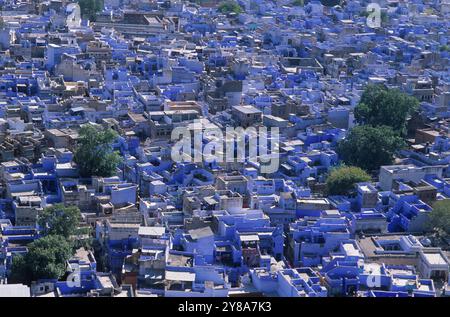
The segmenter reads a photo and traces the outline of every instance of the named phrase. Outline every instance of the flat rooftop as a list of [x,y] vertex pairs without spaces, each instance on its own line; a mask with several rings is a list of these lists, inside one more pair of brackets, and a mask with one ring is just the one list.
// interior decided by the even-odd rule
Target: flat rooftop
[[248,105],[246,106],[234,106],[233,109],[234,109],[245,114],[256,114],[263,113],[260,110],[252,106]]
[[425,256],[426,261],[432,265],[448,265],[447,261],[445,260],[441,254],[436,252],[437,253],[424,253],[424,258]]

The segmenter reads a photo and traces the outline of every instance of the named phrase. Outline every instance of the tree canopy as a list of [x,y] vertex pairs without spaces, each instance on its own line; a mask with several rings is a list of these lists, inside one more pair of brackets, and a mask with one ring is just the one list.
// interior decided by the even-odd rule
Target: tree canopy
[[291,5],[294,6],[303,6],[305,5],[305,1],[303,0],[293,0],[295,1],[291,2]]
[[333,195],[347,195],[351,194],[355,187],[355,183],[365,182],[369,182],[372,178],[365,171],[358,167],[352,166],[341,166],[331,170],[326,182],[328,194]]
[[78,4],[79,4],[82,16],[87,17],[91,20],[95,22],[96,14],[96,13],[102,11],[102,10],[104,6],[103,0],[78,0]]
[[348,165],[356,166],[368,171],[372,171],[377,169],[383,165],[389,165],[393,163],[394,159],[394,153],[405,146],[404,140],[391,128],[386,126],[374,127],[365,125],[367,126],[357,126],[353,128],[345,139],[340,141],[337,148],[337,151],[341,159]]
[[430,229],[444,235],[450,235],[450,198],[445,200],[437,201],[433,204],[433,209],[430,214],[429,225]]
[[105,129],[97,128],[91,125],[86,125],[81,128],[79,135],[79,142],[74,157],[74,161],[77,163],[81,176],[85,177],[98,176],[102,176],[107,177],[112,176],[115,172],[117,167],[121,160],[120,156],[117,152],[113,151],[112,144],[117,137],[117,133],[111,129]]
[[389,89],[383,85],[368,85],[362,95],[359,103],[355,108],[355,119],[360,124],[366,124],[374,126],[388,126],[398,132],[403,133],[406,131],[406,119],[419,107],[419,101],[415,98],[401,92],[397,89]]
[[45,234],[60,235],[68,239],[72,234],[74,234],[79,224],[80,215],[80,211],[78,207],[74,206],[67,206],[67,207],[62,204],[57,204],[46,208],[40,213],[38,221],[40,226]]
[[321,4],[325,6],[332,7],[337,6],[335,5],[340,5],[341,1],[339,0],[320,0]]
[[225,14],[232,13],[242,13],[243,10],[242,9],[240,5],[235,1],[231,0],[232,1],[225,1],[218,6],[218,11]]
[[66,261],[69,260],[72,255],[72,245],[64,237],[57,235],[51,235],[40,238],[28,245],[28,251],[25,255],[15,256],[13,260],[11,272],[9,280],[15,283],[21,282],[29,285],[31,281],[35,281],[39,279],[57,279],[64,275],[66,270]]

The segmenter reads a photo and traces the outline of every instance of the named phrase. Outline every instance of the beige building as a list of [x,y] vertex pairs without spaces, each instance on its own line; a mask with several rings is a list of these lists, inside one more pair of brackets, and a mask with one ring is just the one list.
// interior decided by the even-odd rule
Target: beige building
[[248,105],[244,106],[234,106],[232,109],[232,117],[238,126],[246,127],[258,124],[262,122],[262,112],[258,109],[252,106]]

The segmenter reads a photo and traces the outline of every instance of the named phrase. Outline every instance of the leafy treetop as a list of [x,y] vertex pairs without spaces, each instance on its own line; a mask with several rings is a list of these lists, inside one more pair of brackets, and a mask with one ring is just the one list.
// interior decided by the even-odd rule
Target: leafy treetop
[[450,198],[445,200],[438,201],[433,204],[433,209],[431,213],[430,212],[429,227],[434,231],[435,231],[441,235],[446,236],[450,236]]
[[386,126],[374,127],[366,125],[364,126],[356,126],[350,131],[346,139],[340,141],[337,148],[337,151],[342,160],[348,165],[357,166],[367,171],[372,171],[380,168],[380,166],[393,164],[394,158],[394,153],[399,150],[405,147],[405,141],[391,128]]
[[55,235],[60,235],[66,238],[68,238],[75,233],[79,225],[79,220],[81,215],[78,207],[74,206],[67,206],[67,207],[62,204],[58,204],[45,208],[39,215],[38,222],[43,231],[46,235],[50,234]]
[[103,129],[95,127],[91,125],[86,125],[81,128],[79,135],[79,143],[74,156],[74,161],[77,163],[81,176],[85,177],[98,176],[102,176],[107,177],[112,176],[115,172],[117,167],[121,160],[120,155],[116,152],[113,151],[112,144],[117,137],[117,133],[111,129]]
[[28,245],[28,252],[24,255],[15,256],[13,259],[11,273],[9,277],[10,282],[16,283],[21,282],[29,285],[33,281],[40,279],[57,279],[64,275],[66,270],[66,261],[69,260],[73,253],[72,245],[64,237],[57,235],[49,235],[36,240]]
[[355,108],[355,119],[360,124],[368,124],[374,126],[380,126],[384,125],[390,127],[396,131],[403,133],[406,131],[406,119],[419,107],[419,101],[415,98],[401,92],[397,89],[389,89],[383,85],[368,85],[362,95],[359,103]]
[[241,7],[237,2],[233,1],[225,1],[218,6],[218,11],[225,14],[232,13],[236,13],[238,14],[243,12],[243,11]]
[[365,182],[369,182],[372,178],[365,171],[358,167],[352,166],[341,166],[332,170],[326,181],[327,188],[328,194],[333,195],[348,195],[352,193],[357,183]]

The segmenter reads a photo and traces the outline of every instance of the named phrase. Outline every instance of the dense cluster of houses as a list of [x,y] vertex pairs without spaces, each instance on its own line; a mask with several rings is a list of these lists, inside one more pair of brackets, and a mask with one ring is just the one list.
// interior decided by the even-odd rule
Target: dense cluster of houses
[[[425,231],[435,201],[450,199],[450,0],[402,0],[348,1],[343,5],[325,6],[319,1],[263,0],[238,0],[242,13],[222,13],[216,0],[185,1],[104,0],[104,7],[92,21],[77,18],[69,0],[0,0],[2,11],[0,18],[0,296],[113,296],[158,297],[243,296],[247,295],[300,297],[355,296],[368,297],[449,296],[450,241],[435,245]],[[355,124],[353,111],[366,85],[372,83],[398,89],[419,99],[421,108],[408,121],[408,147],[398,153],[395,165],[382,166],[371,182],[357,183],[353,197],[325,195],[325,182],[330,170],[341,163],[335,147]],[[43,209],[53,204],[77,205],[82,212],[81,226],[92,228],[93,247],[79,249],[67,264],[68,276],[77,275],[76,279],[35,280],[31,285],[7,284],[13,257],[27,253],[27,245],[41,237],[38,218]],[[262,173],[260,164],[247,160],[230,162],[179,162],[172,160],[172,130],[199,122],[218,128],[260,126],[279,128],[279,169],[273,173]],[[119,134],[113,145],[123,158],[114,176],[82,178],[73,159],[81,126],[89,124],[114,130]],[[381,26],[376,28],[367,23],[367,6],[371,2],[378,3],[382,11]],[[201,142],[209,141],[205,133]]]

